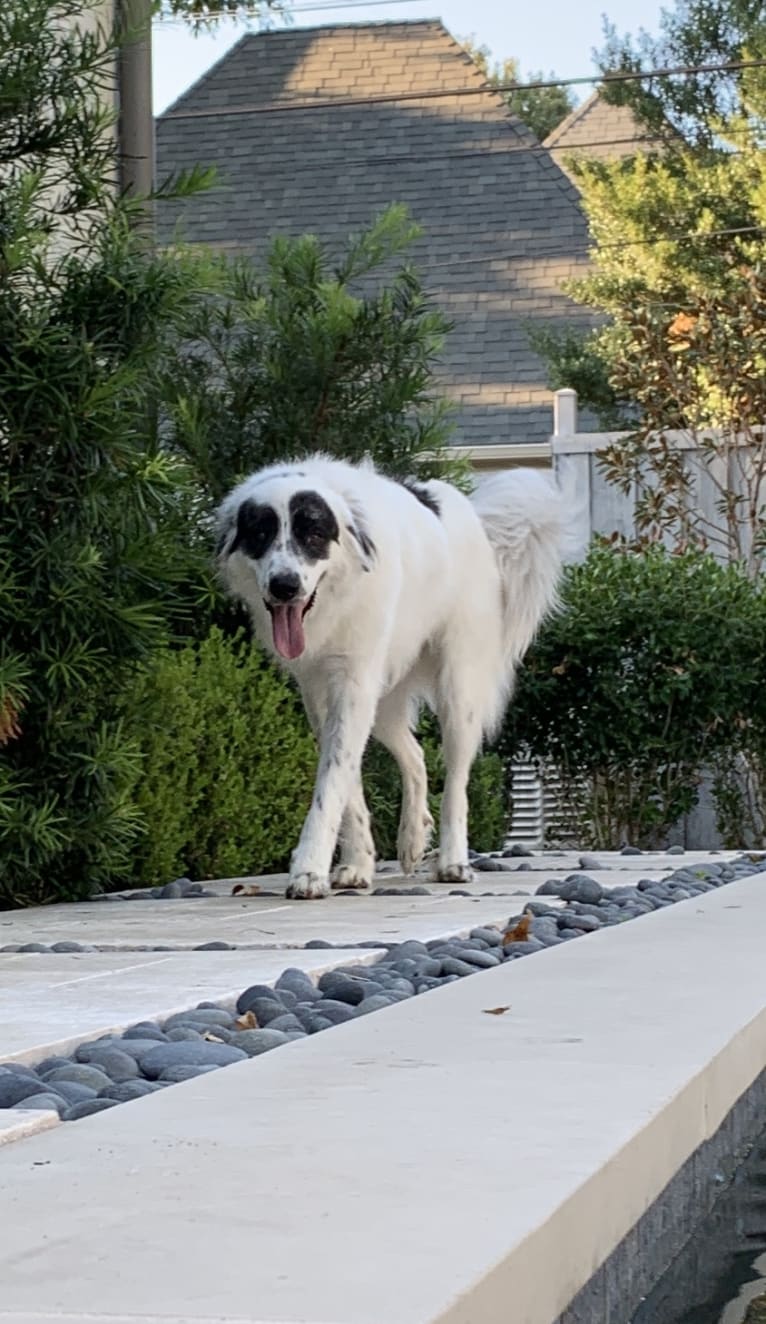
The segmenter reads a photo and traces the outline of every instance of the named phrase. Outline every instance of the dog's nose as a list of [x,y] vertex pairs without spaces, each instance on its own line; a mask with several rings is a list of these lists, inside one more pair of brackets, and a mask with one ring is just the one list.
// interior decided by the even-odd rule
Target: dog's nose
[[282,603],[286,603],[295,599],[300,592],[301,584],[299,576],[293,572],[286,572],[270,578],[268,586],[269,594],[273,600]]

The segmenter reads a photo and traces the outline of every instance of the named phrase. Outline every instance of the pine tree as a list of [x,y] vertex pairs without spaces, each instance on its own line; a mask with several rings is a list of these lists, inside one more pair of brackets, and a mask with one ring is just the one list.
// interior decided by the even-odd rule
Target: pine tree
[[136,205],[116,196],[109,96],[117,46],[111,33],[93,26],[88,0],[5,0],[0,10],[0,553],[0,899],[7,904],[80,896],[119,877],[139,826],[129,793],[138,770],[134,748],[123,736],[119,712],[122,681],[165,638],[178,582],[189,573],[186,530],[190,490],[179,461],[158,446],[151,423],[160,347],[183,319],[197,282],[186,259],[152,255],[133,232]]
[[201,302],[187,337],[169,363],[162,393],[167,413],[166,441],[193,467],[207,496],[217,501],[234,482],[261,465],[320,451],[353,461],[370,455],[384,471],[398,475],[460,474],[463,468],[445,449],[450,430],[448,406],[434,394],[433,373],[449,324],[425,295],[416,272],[406,262],[406,248],[418,232],[403,207],[393,205],[362,233],[351,237],[340,257],[333,258],[314,236],[275,239],[263,271],[246,262],[222,262],[219,297]]

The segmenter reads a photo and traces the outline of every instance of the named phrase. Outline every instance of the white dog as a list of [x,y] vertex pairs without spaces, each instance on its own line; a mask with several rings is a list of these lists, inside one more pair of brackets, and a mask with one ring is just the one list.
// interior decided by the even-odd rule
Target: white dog
[[249,477],[226,498],[219,511],[218,563],[227,588],[249,607],[257,636],[297,680],[321,752],[313,800],[291,863],[288,896],[306,898],[327,896],[335,844],[340,839],[340,861],[331,881],[334,887],[368,889],[374,873],[374,848],[360,774],[362,756],[371,733],[395,756],[404,788],[397,849],[402,870],[411,873],[426,851],[431,828],[423,753],[412,731],[422,701],[434,710],[440,723],[446,768],[437,877],[444,882],[468,881],[467,780],[483,737],[493,734],[503,717],[517,665],[554,601],[561,563],[563,502],[556,486],[539,471],[517,469],[480,481],[470,498],[445,482],[401,483],[380,475],[369,462],[358,466],[315,455],[302,462],[271,466]]

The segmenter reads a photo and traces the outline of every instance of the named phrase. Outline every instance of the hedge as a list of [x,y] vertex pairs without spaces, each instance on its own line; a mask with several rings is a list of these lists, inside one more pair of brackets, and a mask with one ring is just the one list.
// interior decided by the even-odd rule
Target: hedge
[[[154,886],[181,875],[202,878],[243,875],[286,868],[310,801],[316,765],[316,750],[297,694],[286,679],[241,634],[230,639],[215,627],[204,641],[163,653],[137,680],[131,692],[126,732],[139,751],[143,769],[134,789],[134,806],[144,825],[143,841],[135,854],[129,883]],[[373,742],[365,758],[365,779],[379,858],[395,858],[400,797],[400,779],[389,755]],[[477,760],[471,780],[471,829],[477,849],[500,845],[504,836],[503,777],[499,756],[491,753]],[[433,722],[424,726],[424,742],[430,774],[432,807],[436,816],[445,773]]]
[[[578,844],[612,848],[628,843],[650,847],[666,842],[669,829],[695,804],[703,768],[730,768],[734,754],[763,739],[765,715],[766,601],[761,582],[752,582],[738,564],[721,565],[710,554],[695,550],[673,555],[657,544],[639,551],[622,545],[595,543],[584,562],[567,570],[561,612],[548,622],[528,656],[497,747],[507,767],[513,758],[528,757],[560,777],[567,809],[578,825]],[[720,784],[732,786],[731,770]]]

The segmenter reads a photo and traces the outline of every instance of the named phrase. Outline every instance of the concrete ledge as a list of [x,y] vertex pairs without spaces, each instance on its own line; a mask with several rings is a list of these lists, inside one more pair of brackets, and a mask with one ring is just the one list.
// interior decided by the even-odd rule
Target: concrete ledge
[[[0,1320],[44,1324],[67,1321],[245,1321],[262,1324],[553,1324],[566,1310],[692,1156],[711,1138],[766,1066],[766,888],[757,876],[630,923],[481,974],[265,1056],[0,1149]],[[81,1272],[74,1272],[88,1246],[99,1248]]]
[[59,1124],[59,1118],[56,1111],[44,1110],[0,1109],[0,1146],[10,1142],[28,1137],[40,1131],[48,1129]]
[[[562,1314],[556,1324],[629,1324],[640,1319],[645,1324],[655,1324],[654,1306],[649,1303],[640,1309],[661,1277],[695,1235],[733,1177],[766,1122],[766,1074],[765,1070],[732,1108],[717,1131],[692,1154],[654,1202]],[[699,1259],[709,1261],[711,1246],[703,1240],[695,1257],[695,1279],[678,1282],[683,1294],[662,1318],[675,1318],[694,1301],[705,1300],[705,1292],[699,1295],[700,1279]],[[728,1246],[732,1234],[723,1236],[720,1231],[716,1240]]]

